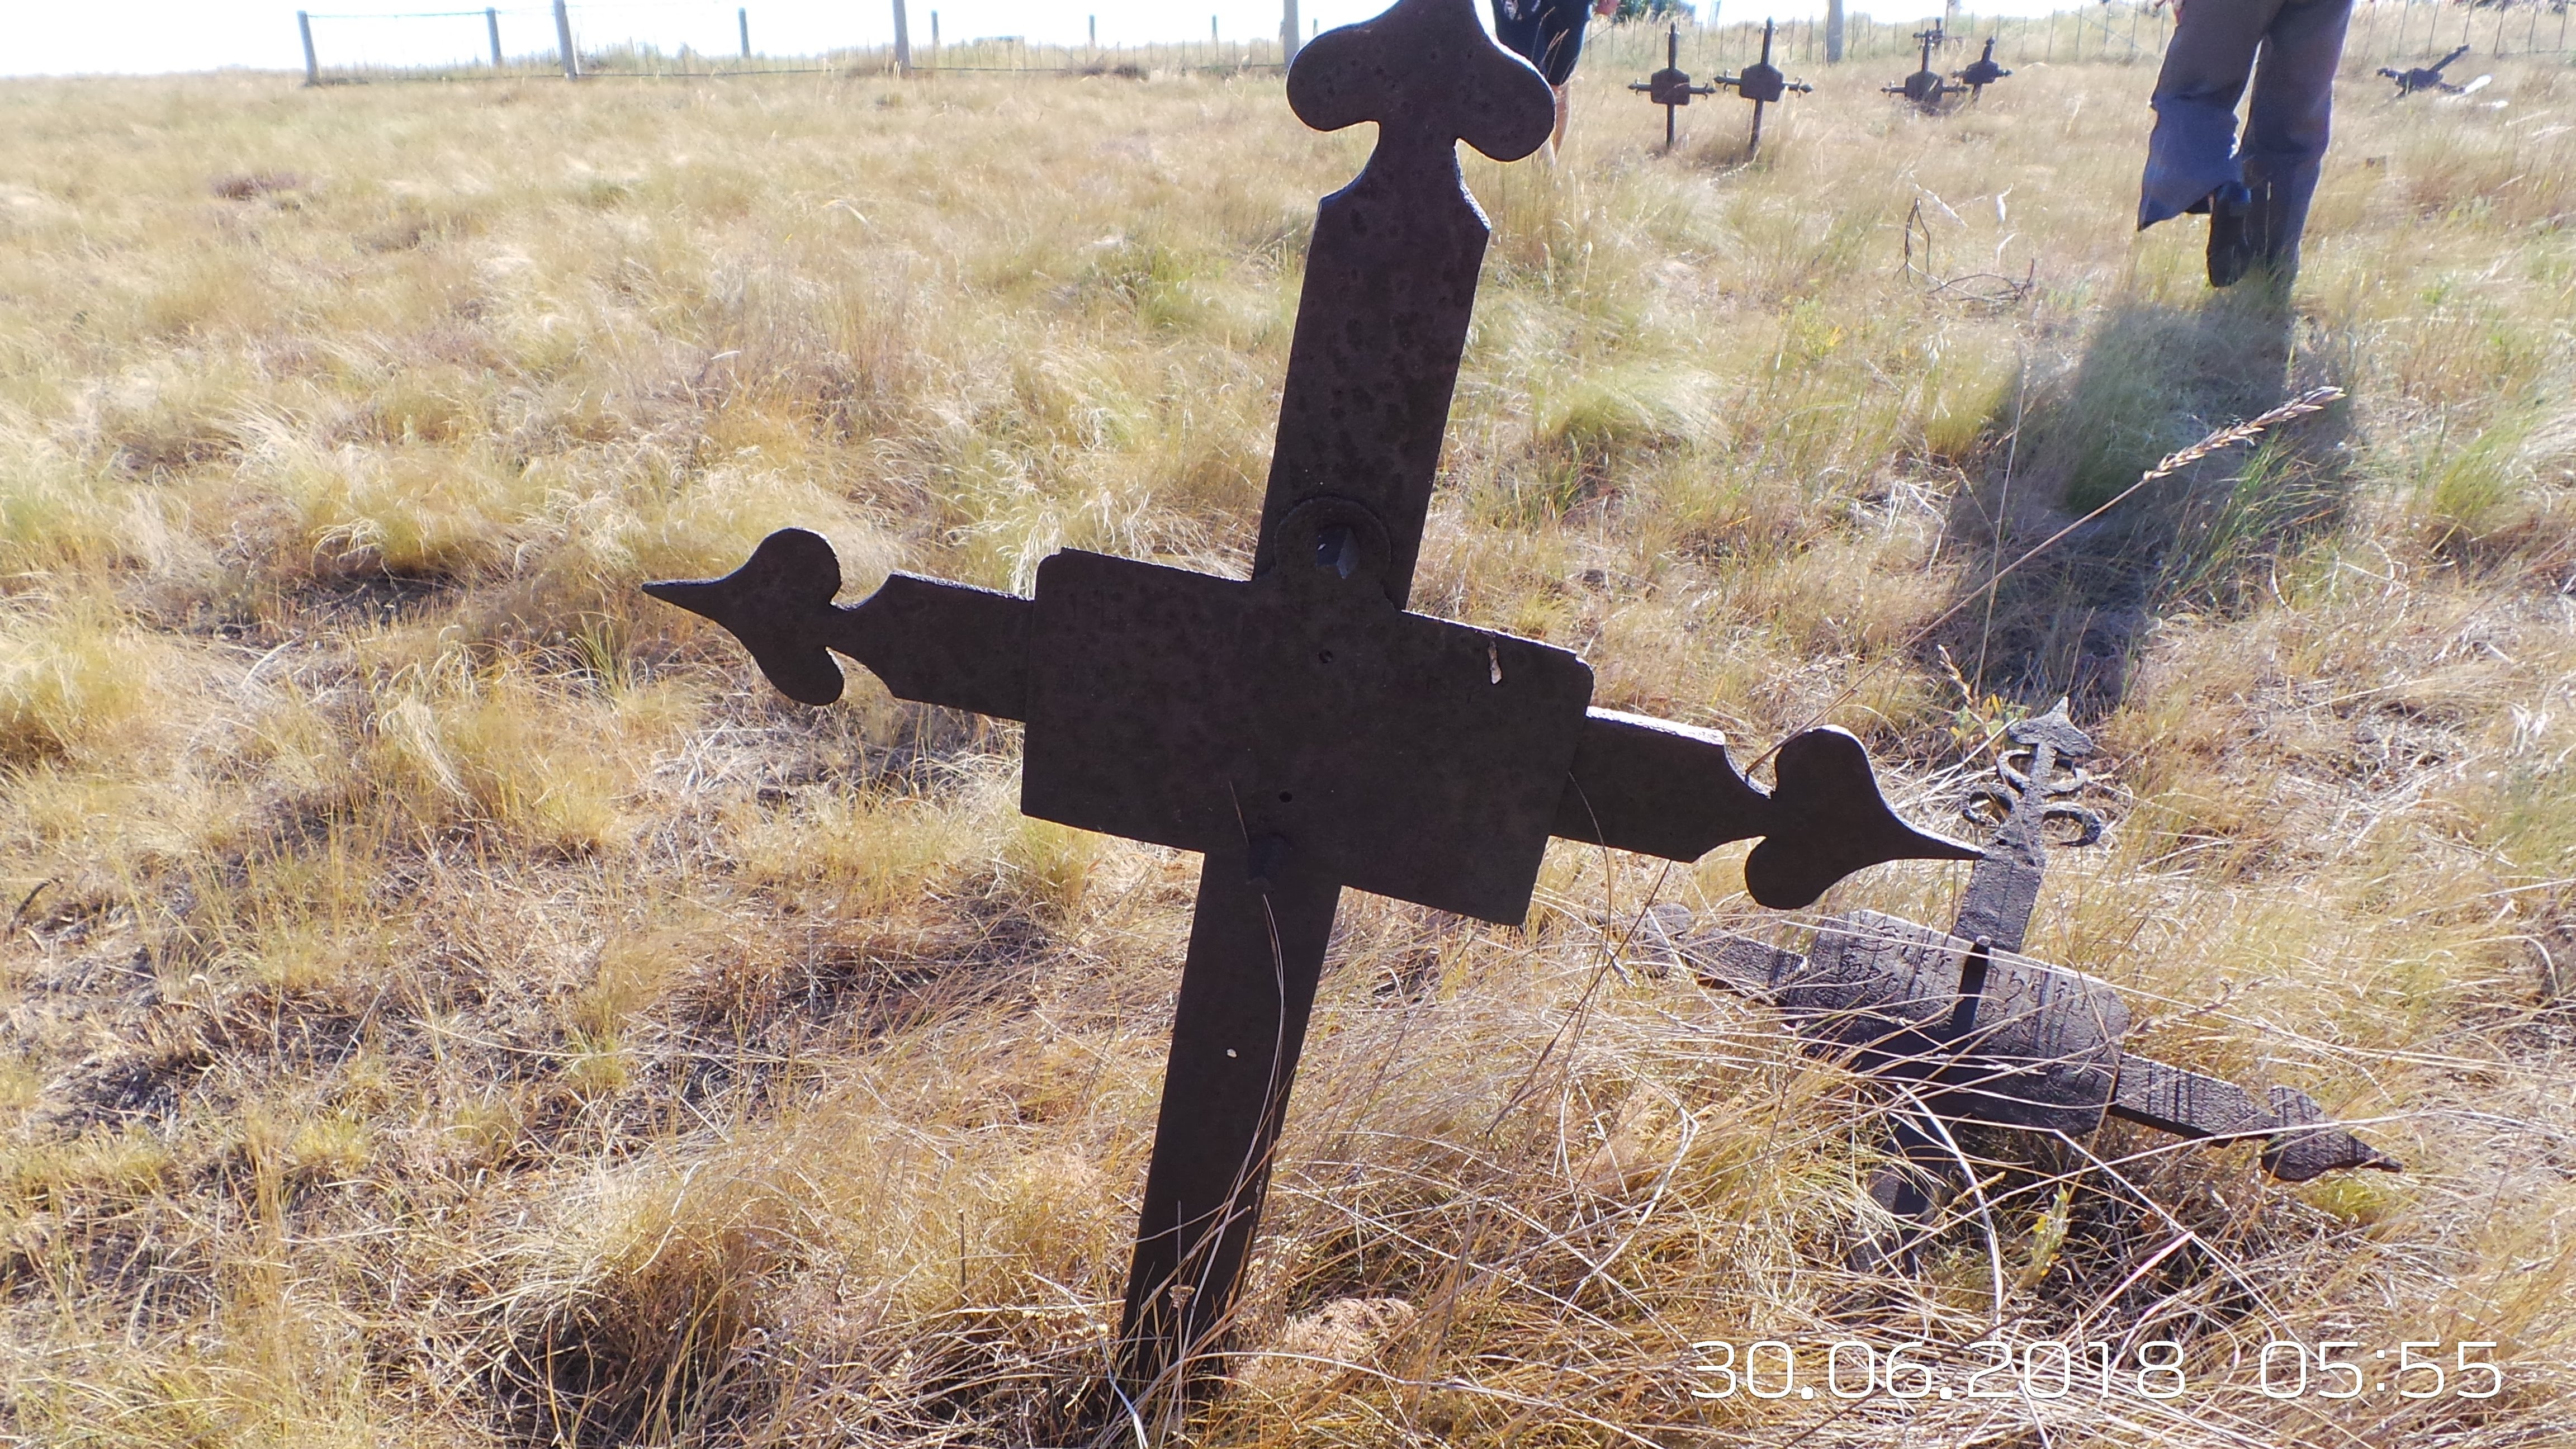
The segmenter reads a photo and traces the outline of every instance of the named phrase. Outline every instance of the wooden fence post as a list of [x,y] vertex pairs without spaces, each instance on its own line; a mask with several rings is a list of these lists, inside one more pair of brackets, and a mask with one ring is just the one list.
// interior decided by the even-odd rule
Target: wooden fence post
[[893,25],[894,65],[898,77],[908,76],[911,69],[911,55],[908,28],[907,0],[892,0]]
[[307,86],[319,86],[318,61],[310,25],[309,13],[299,10],[297,18],[304,56]]
[[741,59],[748,61],[753,57],[748,29],[747,7],[737,8],[737,16]]
[[497,71],[501,69],[505,63],[498,26],[496,8],[487,8],[484,13],[487,24],[487,34],[492,67]]
[[1838,64],[1844,60],[1845,34],[1844,0],[1828,0],[1826,11],[1825,56],[1827,64]]
[[1300,25],[1298,0],[1284,0],[1284,6],[1281,32],[1283,68],[1293,62],[1300,45]]
[[579,60],[575,49],[566,0],[553,0],[553,13],[558,39],[559,57],[564,75],[568,81],[577,81],[580,77]]

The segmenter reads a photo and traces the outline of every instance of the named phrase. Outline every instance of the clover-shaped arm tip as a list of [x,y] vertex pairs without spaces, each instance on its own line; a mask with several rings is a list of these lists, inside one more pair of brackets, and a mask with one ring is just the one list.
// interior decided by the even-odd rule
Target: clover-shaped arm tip
[[734,573],[712,580],[651,582],[642,586],[647,595],[706,617],[732,633],[752,655],[771,683],[790,698],[816,707],[838,701],[845,685],[841,671],[829,656],[835,613],[832,601],[842,584],[838,559],[827,540],[805,529],[789,528],[772,532]]
[[827,540],[805,529],[787,528],[768,535],[741,567],[720,579],[647,583],[646,594],[709,618],[731,632],[752,655],[769,681],[789,698],[818,707],[840,699],[845,677],[830,655],[836,651],[865,665],[898,697],[1010,719],[1024,719],[1032,600],[1012,595],[897,572],[857,606],[835,605],[842,578],[838,559]]
[[1725,738],[1719,733],[1597,708],[1590,713],[1552,833],[1689,863],[1728,841],[1765,836],[1745,862],[1749,894],[1766,908],[1793,909],[1809,905],[1834,882],[1862,867],[1900,859],[1977,859],[1978,848],[1912,827],[1895,814],[1877,787],[1864,746],[1846,731],[1821,727],[1794,736],[1778,750],[1775,790],[1767,793],[1747,781],[1728,755]]
[[1848,732],[1829,727],[1807,730],[1783,743],[1776,754],[1772,828],[1745,861],[1747,891],[1762,905],[1776,909],[1799,909],[1811,904],[1838,880],[1865,867],[1902,859],[1975,860],[1983,854],[1977,847],[1914,827],[1899,817],[1880,791],[1863,744]]

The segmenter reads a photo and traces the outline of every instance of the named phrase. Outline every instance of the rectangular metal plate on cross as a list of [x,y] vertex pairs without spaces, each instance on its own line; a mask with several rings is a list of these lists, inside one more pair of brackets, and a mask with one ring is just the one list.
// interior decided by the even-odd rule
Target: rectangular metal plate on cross
[[1044,819],[1201,853],[1203,862],[1111,1387],[1129,1403],[1186,1384],[1221,1332],[1243,1273],[1340,893],[1346,886],[1504,924],[1523,921],[1550,836],[1690,861],[1725,842],[1759,837],[1745,864],[1748,891],[1764,906],[1801,908],[1850,871],[1897,858],[1974,859],[1972,847],[1907,826],[1882,799],[1859,741],[1836,729],[1807,730],[1778,748],[1772,791],[1746,781],[1717,733],[1591,708],[1592,671],[1569,651],[1406,609],[1488,230],[1460,175],[1458,142],[1505,162],[1534,152],[1552,128],[1553,96],[1538,72],[1489,41],[1470,0],[1402,0],[1376,19],[1323,34],[1299,52],[1286,82],[1291,108],[1320,131],[1374,121],[1378,141],[1359,177],[1318,205],[1250,579],[1232,579],[1073,550],[1046,559],[1029,599],[898,573],[859,605],[838,605],[839,561],[817,535],[782,529],[725,579],[647,584],[648,593],[724,624],[791,699],[828,705],[842,692],[834,651],[863,663],[897,696],[1026,722],[1021,809]]
[[[1021,809],[1059,823],[1201,852],[1244,840],[1295,840],[1297,851],[1345,886],[1503,924],[1524,918],[1591,692],[1591,669],[1569,651],[1398,610],[1368,568],[1287,567],[1244,582],[1070,550],[1045,560],[1038,573],[1030,715]],[[1138,710],[1139,699],[1194,700],[1193,709]]]

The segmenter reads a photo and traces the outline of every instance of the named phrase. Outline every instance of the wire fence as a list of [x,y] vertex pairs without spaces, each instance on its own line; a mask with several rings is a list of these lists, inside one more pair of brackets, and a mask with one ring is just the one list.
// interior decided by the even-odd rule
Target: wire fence
[[[1995,40],[1995,60],[2009,67],[2037,63],[2159,65],[2175,24],[2169,6],[2116,0],[2030,16],[1979,16],[1972,13],[1930,14],[1902,21],[1855,13],[1844,23],[1841,62],[1914,70],[1922,59],[1919,35],[1939,19],[1945,36],[1933,68],[1954,72]],[[2347,36],[2346,67],[2428,63],[2465,44],[2475,58],[2570,55],[2569,0],[2356,0]],[[1681,68],[1695,75],[1713,71],[1733,72],[1761,55],[1764,23],[1757,19],[1681,27]],[[1644,75],[1666,64],[1666,22],[1614,25],[1594,32],[1583,49],[1585,66]],[[1804,18],[1776,25],[1772,60],[1785,71],[1820,70],[1833,49],[1826,21]]]
[[944,34],[942,8],[886,5],[871,34],[854,34],[850,44],[817,43],[808,29],[786,48],[772,48],[756,8],[694,0],[616,0],[612,3],[513,6],[398,13],[297,12],[308,84],[556,78],[704,79],[764,75],[866,75],[1013,72],[1127,76],[1282,71],[1286,52],[1282,35],[1226,36],[1212,17],[1208,39],[1100,44],[1095,19],[1087,43],[983,33],[971,23],[963,35]]
[[[1223,36],[1212,16],[1208,39],[1099,43],[1096,21],[1086,42],[975,33],[973,0],[943,18],[941,8],[887,5],[877,31],[838,45],[796,33],[785,48],[771,49],[756,8],[694,0],[613,0],[389,14],[298,13],[309,83],[562,77],[674,79],[769,75],[912,75],[1016,73],[1127,77],[1278,72],[1287,57],[1284,33]],[[2159,63],[2174,24],[2168,4],[2110,0],[2040,15],[1984,17],[1958,13],[1899,20],[1852,14],[1841,29],[1840,62],[1913,70],[1921,59],[1920,33],[1940,18],[1945,37],[1933,68],[1954,71],[1993,39],[1998,62],[2136,65]],[[2349,67],[2424,65],[2465,44],[2475,58],[2571,55],[2570,0],[2357,0],[2344,54]],[[1681,26],[1681,67],[1694,73],[1737,70],[1761,54],[1762,21]],[[1665,64],[1666,25],[1651,22],[1595,26],[1586,45],[1586,67],[1643,75]],[[1821,71],[1836,47],[1825,21],[1801,17],[1775,27],[1774,62],[1793,73]]]

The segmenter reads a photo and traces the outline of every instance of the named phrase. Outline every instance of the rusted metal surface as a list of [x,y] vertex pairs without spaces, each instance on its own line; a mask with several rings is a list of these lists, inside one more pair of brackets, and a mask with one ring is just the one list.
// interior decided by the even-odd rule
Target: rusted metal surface
[[1281,526],[1291,511],[1317,496],[1344,498],[1373,514],[1387,541],[1387,560],[1376,576],[1388,600],[1402,608],[1409,591],[1489,227],[1465,186],[1455,151],[1459,140],[1502,162],[1537,151],[1553,129],[1553,93],[1534,67],[1489,41],[1468,0],[1404,0],[1375,19],[1323,34],[1301,51],[1287,78],[1287,99],[1299,119],[1320,132],[1377,122],[1377,143],[1357,179],[1320,202],[1302,289],[1253,569],[1256,578],[1280,562]]
[[[2097,842],[2105,825],[2098,814],[2072,801],[2090,779],[2080,768],[2063,771],[2059,768],[2092,755],[2095,746],[2069,720],[2063,699],[2046,715],[2008,723],[2005,733],[2010,746],[1997,759],[1995,780],[1977,787],[1965,812],[1972,821],[1989,819],[1988,811],[1999,811],[1995,832],[1973,873],[1952,933],[1990,941],[1998,950],[2017,951],[2023,943],[2046,868],[2046,827],[2054,820],[2075,825],[2074,846]],[[2027,763],[2016,767],[2016,753]]]
[[1271,835],[1206,854],[1176,1009],[1163,1091],[1125,1297],[1115,1388],[1132,1402],[1187,1381],[1191,1354],[1205,1354],[1220,1336],[1250,1250],[1340,893],[1340,885],[1304,857],[1293,842]]
[[1032,601],[1015,596],[897,572],[859,606],[834,605],[842,574],[829,542],[804,529],[784,529],[770,535],[737,571],[719,580],[648,583],[644,592],[717,621],[745,646],[771,683],[790,698],[816,707],[838,701],[845,681],[829,653],[838,652],[865,664],[898,697],[1012,719],[1026,718]]
[[2400,1165],[2346,1130],[2323,1123],[2320,1105],[2297,1089],[2273,1085],[2262,1103],[2236,1084],[2121,1051],[2130,1013],[2110,983],[2018,954],[2042,882],[2051,821],[2070,828],[2067,844],[2091,844],[2104,830],[2100,817],[2073,800],[2086,777],[2065,764],[2091,756],[2095,746],[2067,718],[2063,701],[2048,714],[2009,725],[1993,783],[1980,788],[1969,813],[2001,805],[2001,820],[1971,879],[1957,922],[1946,932],[1871,911],[1852,911],[1820,922],[1803,953],[1725,932],[1690,935],[1686,910],[1658,906],[1649,932],[1694,967],[1699,980],[1775,1004],[1808,1048],[1902,1088],[1902,1104],[1891,1116],[1892,1161],[1872,1180],[1871,1196],[1915,1228],[1862,1246],[1859,1258],[1870,1263],[1904,1260],[1958,1178],[1961,1155],[1949,1127],[1966,1121],[2081,1137],[2113,1115],[2179,1135],[2218,1140],[2262,1139],[2265,1172],[2294,1183],[2348,1167],[2398,1170]]
[[1813,88],[1804,82],[1791,82],[1772,64],[1774,24],[1766,18],[1761,57],[1737,76],[1719,75],[1708,85],[1695,85],[1690,75],[1678,68],[1678,24],[1668,29],[1668,63],[1643,82],[1631,82],[1628,89],[1646,94],[1651,103],[1667,108],[1665,148],[1669,151],[1676,142],[1676,109],[1689,104],[1693,96],[1712,96],[1729,87],[1755,105],[1746,156],[1758,154],[1766,105],[1780,102],[1788,92],[1809,93]]
[[2081,1134],[2096,1129],[2112,1100],[2121,1060],[2116,1041],[2130,1026],[2127,1008],[2108,984],[1966,938],[1871,911],[1854,911],[1822,922],[1804,954],[1738,938],[1682,942],[1703,981],[1769,1000],[1817,1053],[1846,1058],[1869,1075],[1903,1080],[1942,1118]]
[[1899,819],[1878,790],[1864,748],[1850,734],[1831,727],[1806,731],[1784,743],[1775,755],[1775,790],[1767,793],[1745,780],[1729,759],[1720,733],[1611,711],[1591,711],[1567,787],[1557,806],[1553,834],[1689,863],[1729,841],[1765,836],[1744,866],[1748,892],[1764,907],[1793,910],[1811,904],[1835,881],[1863,867],[1901,859],[1977,859],[1975,848],[1915,829]]
[[1026,721],[1022,808],[1027,814],[1205,854],[1112,1386],[1129,1401],[1179,1382],[1224,1326],[1254,1229],[1340,890],[1346,885],[1498,922],[1522,921],[1550,834],[1689,860],[1726,841],[1761,837],[1746,863],[1747,888],[1766,905],[1804,906],[1846,872],[1893,858],[1975,859],[1974,848],[1907,826],[1880,795],[1858,740],[1833,729],[1808,730],[1779,749],[1772,792],[1746,782],[1716,734],[1589,708],[1592,672],[1566,650],[1405,610],[1488,228],[1457,167],[1458,140],[1506,162],[1535,150],[1550,133],[1553,97],[1536,70],[1488,42],[1469,0],[1404,0],[1377,19],[1323,35],[1299,52],[1286,87],[1298,116],[1321,130],[1375,120],[1378,142],[1360,177],[1319,205],[1251,579],[1225,578],[1072,550],[1043,561],[1030,600],[899,574],[861,605],[835,606],[840,570],[826,542],[798,529],[774,534],[730,577],[647,588],[730,629],[790,698],[828,704],[843,687],[831,651],[859,660],[900,696]]
[[1022,810],[1067,825],[1203,852],[1269,836],[1295,842],[1300,859],[1345,885],[1502,924],[1522,920],[1584,725],[1592,671],[1563,649],[1400,611],[1382,592],[1383,543],[1373,541],[1349,576],[1311,562],[1313,523],[1351,506],[1318,499],[1284,523],[1288,561],[1247,583],[1089,553],[1059,552],[1040,566]]

